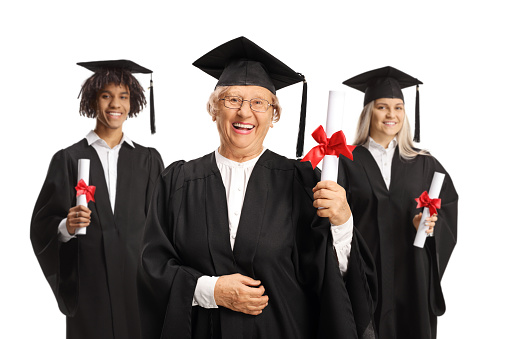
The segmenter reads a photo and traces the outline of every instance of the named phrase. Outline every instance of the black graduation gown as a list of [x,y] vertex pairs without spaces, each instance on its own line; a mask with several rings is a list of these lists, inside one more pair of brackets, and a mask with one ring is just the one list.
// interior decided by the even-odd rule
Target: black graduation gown
[[[116,204],[114,215],[112,211],[102,165],[94,148],[85,139],[55,154],[50,164],[49,170],[33,212],[30,235],[34,251],[45,275],[56,297],[60,309],[67,317],[67,338],[99,338],[136,339],[140,336],[136,281],[136,274],[144,223],[154,185],[163,168],[162,159],[157,151],[137,144],[133,148],[125,142],[121,147],[118,160]],[[66,218],[69,208],[76,205],[77,163],[80,158],[90,159],[90,185],[96,186],[95,201],[88,204],[91,211],[91,223],[87,228],[87,234],[61,244],[57,237],[57,227],[62,219]]]
[[[179,161],[167,167],[155,189],[146,224],[139,280],[139,292],[143,338],[233,338],[237,339],[258,338],[373,338],[372,313],[374,309],[370,290],[376,289],[376,277],[373,273],[374,264],[364,243],[354,234],[348,273],[343,281],[332,245],[328,219],[316,217],[311,190],[319,179],[310,164],[287,159],[267,150],[258,160],[249,179],[234,248],[230,245],[227,203],[224,185],[213,153],[189,162]],[[252,316],[222,308],[208,309],[191,305],[197,280],[201,275],[217,276],[239,273],[262,281],[270,302],[260,315]]]
[[[354,223],[371,250],[376,263],[379,294],[375,320],[380,338],[415,339],[436,337],[436,318],[445,312],[445,304],[440,282],[456,242],[458,196],[450,177],[442,166],[434,157],[421,155],[410,161],[401,160],[397,148],[393,158],[390,187],[388,191],[378,165],[367,148],[359,146],[353,151],[354,161],[341,157],[338,182],[345,188],[354,219]],[[423,249],[412,246],[416,232],[412,221],[414,216],[420,212],[414,199],[420,196],[423,191],[429,191],[435,170],[446,175],[440,194],[442,201],[442,208],[438,210],[438,221],[435,226],[434,237],[428,238]]]

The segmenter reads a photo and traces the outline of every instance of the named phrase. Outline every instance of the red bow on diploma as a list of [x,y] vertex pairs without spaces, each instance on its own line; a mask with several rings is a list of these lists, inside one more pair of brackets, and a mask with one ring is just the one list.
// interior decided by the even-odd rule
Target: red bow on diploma
[[437,214],[437,209],[441,209],[441,199],[431,199],[429,196],[427,191],[424,191],[420,196],[420,197],[415,199],[417,202],[417,208],[426,207],[428,207],[431,215]]
[[75,188],[77,192],[77,197],[81,195],[86,195],[87,204],[91,199],[94,203],[95,201],[94,196],[96,188],[95,186],[87,186],[84,180],[80,179],[77,186]]
[[356,146],[347,145],[345,136],[342,130],[335,132],[329,139],[327,136],[321,124],[312,134],[313,138],[320,144],[312,148],[301,161],[311,161],[312,167],[315,168],[325,155],[336,155],[338,158],[341,154],[353,161],[353,156],[352,152]]

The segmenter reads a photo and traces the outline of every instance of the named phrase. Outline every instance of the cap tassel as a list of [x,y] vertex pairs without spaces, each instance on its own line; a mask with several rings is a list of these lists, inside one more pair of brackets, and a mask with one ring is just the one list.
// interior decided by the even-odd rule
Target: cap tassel
[[153,82],[151,77],[150,84],[150,120],[151,134],[155,134],[156,133],[155,122],[155,114],[154,101],[153,86]]
[[303,88],[301,105],[301,109],[299,127],[298,138],[297,143],[296,154],[297,158],[298,158],[302,157],[303,151],[304,142],[304,138],[306,123],[306,118],[307,96],[307,82],[302,74],[300,74],[303,78]]
[[420,106],[419,89],[419,85],[417,85],[416,90],[415,110],[415,126],[414,137],[413,141],[416,142],[420,142]]

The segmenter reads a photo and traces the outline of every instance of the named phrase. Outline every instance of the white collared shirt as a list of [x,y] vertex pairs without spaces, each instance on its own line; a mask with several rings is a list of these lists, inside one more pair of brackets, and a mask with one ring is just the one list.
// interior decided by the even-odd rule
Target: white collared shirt
[[391,180],[391,173],[392,161],[397,145],[397,141],[395,137],[389,144],[387,148],[385,148],[376,142],[370,137],[363,146],[369,150],[376,162],[381,172],[383,178],[386,185],[387,189],[389,189]]
[[[117,168],[119,152],[124,141],[132,147],[135,147],[133,142],[124,134],[123,134],[122,138],[118,144],[112,148],[92,130],[87,134],[86,138],[88,145],[93,147],[96,151],[101,162],[108,191],[111,205],[112,212],[114,213],[115,209],[117,178]],[[62,242],[66,242],[75,237],[75,235],[70,235],[67,230],[66,223],[67,217],[60,222],[58,227],[59,239]]]
[[[240,163],[228,159],[221,155],[216,148],[215,154],[216,162],[222,178],[226,193],[228,212],[230,239],[231,247],[233,251],[246,189],[255,164],[267,148],[264,148],[260,155],[253,159]],[[331,225],[331,230],[333,238],[333,243],[335,248],[339,263],[340,270],[343,275],[346,272],[351,248],[351,244],[353,233],[353,220],[351,216],[345,224],[337,226]],[[218,308],[214,298],[214,290],[218,277],[203,276],[198,279],[193,300],[193,306],[200,306],[206,308]]]
[[240,219],[240,216],[249,179],[256,163],[266,149],[264,148],[262,152],[257,157],[242,163],[236,162],[223,156],[216,150],[215,153],[216,163],[222,178],[226,193],[228,211],[230,242],[233,251],[236,236]]
[[119,153],[124,141],[134,148],[134,144],[124,133],[122,138],[118,144],[112,148],[93,131],[90,131],[86,137],[88,144],[96,150],[102,165],[104,171],[104,175],[108,190],[112,211],[114,214],[115,208],[117,177],[117,168]]

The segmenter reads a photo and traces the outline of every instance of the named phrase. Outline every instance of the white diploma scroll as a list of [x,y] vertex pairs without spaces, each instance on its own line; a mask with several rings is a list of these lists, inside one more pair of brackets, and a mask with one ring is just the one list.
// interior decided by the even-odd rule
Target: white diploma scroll
[[[77,182],[79,182],[82,178],[86,184],[89,185],[90,160],[88,159],[79,159],[78,162],[78,178]],[[88,207],[87,199],[86,198],[86,194],[82,194],[84,195],[77,196],[77,206],[80,205],[87,207]],[[75,234],[78,235],[86,235],[86,227],[80,227],[82,228],[77,228]]]
[[[344,109],[345,97],[345,93],[341,91],[329,91],[328,107],[326,125],[325,131],[327,135],[328,139],[336,132],[341,130]],[[322,166],[321,180],[329,180],[337,182],[339,158],[334,155],[325,155]]]
[[[429,227],[425,225],[426,220],[430,215],[429,208],[425,207],[423,210],[423,214],[415,237],[413,245],[422,249],[428,236],[426,231]],[[443,183],[445,176],[443,173],[435,172],[432,180],[430,189],[428,194],[431,199],[438,199]]]

